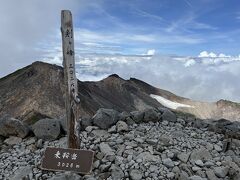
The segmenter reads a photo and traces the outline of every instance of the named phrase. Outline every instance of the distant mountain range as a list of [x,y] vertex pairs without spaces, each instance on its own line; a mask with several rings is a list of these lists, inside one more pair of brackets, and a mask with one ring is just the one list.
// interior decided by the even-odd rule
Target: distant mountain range
[[[223,118],[233,121],[240,121],[240,104],[225,100],[220,100],[212,103],[196,101],[178,96],[168,91],[154,87],[140,80],[133,78],[125,80],[115,74],[114,74],[102,80],[94,82],[86,81],[84,82],[78,81],[80,100],[81,98],[81,105],[80,112],[82,116],[91,116],[101,107],[114,109],[120,111],[128,111],[141,110],[150,107],[167,107],[179,113],[194,114],[197,118],[206,119],[219,119]],[[37,120],[44,117],[59,118],[65,115],[64,100],[63,68],[59,66],[41,62],[34,62],[34,63],[16,71],[0,79],[0,115],[9,114],[14,117],[21,119],[30,125]]]

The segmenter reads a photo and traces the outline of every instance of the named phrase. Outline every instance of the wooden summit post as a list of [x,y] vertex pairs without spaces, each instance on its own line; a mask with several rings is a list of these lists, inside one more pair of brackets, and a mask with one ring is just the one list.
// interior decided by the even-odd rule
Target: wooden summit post
[[79,130],[78,117],[79,119],[78,112],[78,105],[80,101],[78,97],[78,87],[77,80],[75,72],[75,67],[74,48],[74,44],[72,15],[69,10],[62,10],[61,13],[61,27],[62,39],[63,61],[64,72],[65,94],[65,101],[67,122],[68,144],[68,148],[79,149],[80,147]]
[[61,28],[62,36],[63,58],[64,73],[65,95],[65,101],[67,120],[68,142],[68,148],[47,147],[43,156],[41,164],[41,169],[45,170],[58,171],[70,171],[83,174],[90,174],[92,170],[92,166],[94,157],[94,151],[90,150],[80,150],[79,127],[79,121],[78,123],[79,116],[78,112],[80,100],[78,96],[78,85],[76,76],[75,71],[74,48],[73,27],[71,11],[66,10],[61,11]]

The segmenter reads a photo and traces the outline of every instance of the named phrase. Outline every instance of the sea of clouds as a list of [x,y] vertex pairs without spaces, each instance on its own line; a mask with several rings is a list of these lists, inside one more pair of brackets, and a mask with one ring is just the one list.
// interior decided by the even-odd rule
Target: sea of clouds
[[[75,28],[75,45],[77,74],[79,79],[83,81],[89,80],[94,81],[101,80],[114,72],[123,78],[128,79],[131,77],[137,78],[157,87],[168,90],[178,95],[198,100],[207,101],[215,101],[221,99],[225,99],[240,102],[240,83],[237,82],[240,75],[240,65],[239,56],[234,57],[220,53],[218,54],[211,52],[203,51],[197,57],[161,55],[153,49],[149,49],[145,54],[129,55],[116,54],[115,52],[136,54],[143,51],[128,51],[132,49],[125,45],[129,43],[133,47],[137,46],[139,43],[143,45],[155,39],[160,42],[173,44],[178,43],[185,43],[189,44],[200,43],[201,41],[195,38],[174,36],[169,37],[161,36],[144,36],[140,34],[128,33],[129,29],[127,27],[127,34],[110,34]],[[99,9],[98,2],[94,3],[87,3],[90,1],[75,0],[63,1],[53,0],[48,2],[38,1],[30,2],[26,0],[21,1],[3,1],[0,7],[1,23],[2,27],[0,30],[0,60],[1,64],[0,69],[0,78],[8,74],[37,60],[42,60],[46,62],[62,65],[62,55],[60,25],[60,13],[62,9],[71,9],[73,13],[73,17],[77,17],[89,10],[92,12],[94,7],[104,13],[103,9]]]
[[[124,55],[116,54],[112,55],[106,54],[76,54],[76,67],[78,79],[82,81],[97,81],[107,77],[109,75],[114,73],[125,79],[129,79],[131,77],[137,78],[159,88],[168,90],[178,95],[185,97],[203,101],[216,101],[220,99],[225,99],[237,102],[240,102],[239,89],[240,91],[240,83],[237,82],[240,75],[240,57],[234,57],[222,54],[216,54],[211,52],[203,51],[196,57],[158,55],[153,49],[144,54],[138,55]],[[45,61],[61,65],[62,62],[60,53],[59,56],[50,59],[46,59]]]

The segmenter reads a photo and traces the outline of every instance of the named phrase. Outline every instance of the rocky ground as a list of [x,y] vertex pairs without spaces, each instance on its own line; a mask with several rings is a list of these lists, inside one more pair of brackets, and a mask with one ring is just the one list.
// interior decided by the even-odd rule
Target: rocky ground
[[[95,151],[95,155],[92,174],[83,176],[68,172],[64,173],[60,172],[45,171],[40,169],[41,158],[47,146],[62,147],[66,147],[66,136],[60,135],[54,140],[47,140],[45,135],[42,140],[39,136],[31,134],[24,138],[12,136],[0,140],[1,147],[0,156],[0,179],[59,179],[69,179],[73,180],[82,179],[90,180],[99,179],[116,179],[114,180],[127,179],[137,180],[144,179],[177,179],[184,180],[188,179],[192,180],[211,179],[209,180],[226,179],[240,180],[240,141],[237,139],[226,139],[226,134],[218,133],[209,130],[214,127],[209,128],[205,123],[197,123],[193,125],[192,121],[174,116],[171,112],[167,111],[167,114],[161,110],[154,114],[153,110],[149,110],[142,117],[141,112],[133,112],[131,118],[125,113],[124,117],[117,120],[113,111],[104,112],[112,115],[112,123],[97,123],[99,118],[103,118],[105,113],[99,112],[92,118],[90,122],[85,123],[85,130],[80,131],[81,145],[81,149],[90,149]],[[141,122],[136,122],[137,119],[141,119]]]

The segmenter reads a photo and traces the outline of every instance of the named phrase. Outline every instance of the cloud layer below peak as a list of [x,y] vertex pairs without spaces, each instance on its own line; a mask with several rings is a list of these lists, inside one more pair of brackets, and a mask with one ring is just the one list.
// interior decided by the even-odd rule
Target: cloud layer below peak
[[[117,54],[113,55],[105,54],[76,54],[76,63],[78,78],[83,81],[101,80],[103,78],[111,74],[116,73],[126,79],[133,77],[140,79],[162,89],[168,90],[181,96],[203,101],[216,101],[220,99],[225,99],[240,102],[239,92],[240,88],[240,84],[236,83],[240,75],[240,64],[239,57],[233,58],[234,57],[194,57],[172,56],[165,56],[157,54],[154,50],[148,50],[146,54],[138,55],[125,55]],[[61,56],[50,59],[45,59],[45,61],[50,62],[61,63]],[[221,62],[216,60],[220,58]]]

